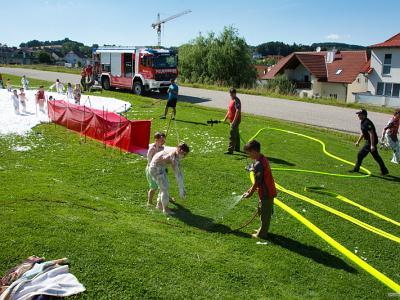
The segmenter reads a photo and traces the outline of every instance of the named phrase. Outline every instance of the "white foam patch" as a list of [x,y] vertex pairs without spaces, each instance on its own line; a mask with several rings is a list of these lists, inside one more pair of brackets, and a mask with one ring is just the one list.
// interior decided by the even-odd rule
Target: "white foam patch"
[[15,146],[11,148],[13,149],[11,150],[19,152],[23,152],[31,150],[31,147],[29,146]]
[[[28,100],[26,103],[26,113],[22,113],[22,106],[20,103],[20,115],[15,114],[13,104],[11,97],[12,93],[7,91],[6,89],[0,89],[0,135],[12,134],[23,135],[29,132],[32,128],[41,123],[50,122],[47,113],[41,112],[35,104],[35,95],[38,90],[32,90],[24,91]],[[103,109],[110,112],[120,113],[131,108],[131,104],[128,102],[113,98],[104,97],[82,94],[81,101],[81,105],[101,110]],[[74,99],[67,99],[66,95],[46,91],[45,94],[46,99],[51,96],[56,100],[63,100],[68,102],[74,104]]]

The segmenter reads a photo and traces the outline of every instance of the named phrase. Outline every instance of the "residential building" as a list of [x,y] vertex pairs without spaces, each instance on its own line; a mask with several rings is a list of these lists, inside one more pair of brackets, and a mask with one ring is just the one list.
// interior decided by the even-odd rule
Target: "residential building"
[[87,65],[89,62],[89,60],[82,54],[77,52],[71,51],[67,53],[64,58],[65,62],[69,64],[74,67],[83,66]]
[[15,47],[9,47],[2,45],[0,48],[0,64],[31,64],[36,62],[36,59],[33,57],[32,52],[23,49],[19,49]]
[[371,59],[370,68],[368,76],[368,93],[361,94],[357,95],[357,100],[361,103],[365,103],[395,107],[400,107],[400,33],[381,43],[375,44],[369,47],[371,50]]
[[280,74],[285,74],[296,86],[297,93],[302,97],[310,97],[319,98],[319,97],[339,99],[349,102],[355,102],[355,93],[366,92],[368,87],[368,81],[365,72],[368,66],[368,60],[366,51],[339,51],[334,50],[330,51],[306,52],[295,52],[281,59],[262,79],[269,80]]

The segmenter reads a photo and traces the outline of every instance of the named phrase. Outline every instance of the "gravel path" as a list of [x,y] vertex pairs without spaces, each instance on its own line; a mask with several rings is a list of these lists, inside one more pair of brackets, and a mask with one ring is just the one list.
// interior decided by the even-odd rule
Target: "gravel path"
[[[238,96],[242,101],[242,108],[243,112],[284,120],[296,122],[343,131],[355,133],[359,133],[359,122],[354,109],[289,100],[250,95],[239,94]],[[184,87],[180,87],[181,100],[209,107],[222,108],[226,108],[228,104],[229,96],[226,92]],[[0,73],[5,73],[20,76],[25,75],[32,78],[53,81],[58,78],[63,82],[79,83],[80,79],[79,75],[27,69],[9,68],[0,67]],[[376,125],[379,137],[383,128],[390,118],[389,114],[370,112],[369,117]],[[4,82],[7,79],[3,78]]]

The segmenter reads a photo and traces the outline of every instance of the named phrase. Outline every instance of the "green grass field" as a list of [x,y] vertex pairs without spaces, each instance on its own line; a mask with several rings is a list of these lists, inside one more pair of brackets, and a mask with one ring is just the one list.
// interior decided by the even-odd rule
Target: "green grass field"
[[17,68],[32,69],[46,71],[59,72],[63,73],[76,74],[80,74],[81,70],[81,68],[68,68],[63,66],[40,64],[22,65],[16,64],[0,64],[0,67]]
[[[257,204],[256,196],[233,207],[235,194],[241,194],[251,185],[245,167],[248,160],[241,155],[227,156],[222,154],[227,146],[228,125],[220,124],[212,127],[205,124],[208,119],[222,119],[224,111],[179,103],[176,123],[172,122],[168,145],[176,145],[178,138],[188,143],[192,151],[182,163],[188,197],[170,206],[177,214],[168,218],[155,210],[145,208],[147,185],[144,175],[146,160],[139,156],[104,147],[102,143],[88,139],[85,144],[78,134],[53,124],[38,125],[28,136],[0,136],[0,230],[1,234],[0,275],[32,254],[50,259],[69,257],[72,271],[88,290],[73,299],[381,299],[387,298],[391,290],[354,264],[281,209],[276,207],[266,244],[260,244],[249,236],[259,225],[258,219],[238,233],[229,233],[230,229],[240,226],[252,216]],[[365,179],[353,179],[274,171],[275,182],[289,189],[303,194],[395,235],[399,236],[399,228],[349,205],[326,196],[302,192],[305,186],[323,186],[398,221],[399,212],[398,195],[400,168],[390,163],[391,152],[380,151],[393,177],[381,177],[377,166],[370,156],[364,162],[374,175]],[[396,282],[400,283],[399,245],[283,193],[278,197],[345,246]],[[351,167],[323,155],[319,144],[289,134],[267,131],[259,137],[264,153],[268,155],[272,166],[344,173]],[[245,114],[241,126],[242,135],[246,141],[260,128],[267,126],[282,128],[316,137],[327,143],[328,151],[353,162],[356,156],[354,136]],[[106,96],[112,96],[133,103],[132,110],[126,114],[129,119],[153,119],[152,132],[166,129],[168,120],[159,120],[165,102],[151,105],[154,100],[121,92],[102,92]],[[178,195],[173,173],[169,172],[172,196]],[[15,151],[15,146],[30,146],[30,151]],[[9,76],[17,83],[19,79]],[[39,83],[32,80],[31,86]]]

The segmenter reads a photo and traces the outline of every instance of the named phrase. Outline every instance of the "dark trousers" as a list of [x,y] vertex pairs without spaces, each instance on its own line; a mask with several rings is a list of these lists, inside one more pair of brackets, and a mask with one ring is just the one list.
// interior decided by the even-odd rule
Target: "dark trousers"
[[261,226],[258,231],[258,235],[261,237],[266,237],[268,233],[269,228],[271,219],[273,212],[273,199],[262,199],[261,201],[260,214]]
[[230,129],[230,134],[228,151],[231,152],[236,151],[240,151],[240,141],[239,128],[239,124],[235,125],[231,124]]
[[365,144],[360,150],[358,153],[356,165],[354,168],[354,169],[358,171],[359,170],[362,163],[362,162],[366,156],[370,153],[379,165],[382,173],[383,172],[387,172],[387,169],[381,157],[378,152],[377,148],[376,147],[374,151],[371,151],[371,144],[369,143],[365,143]]

